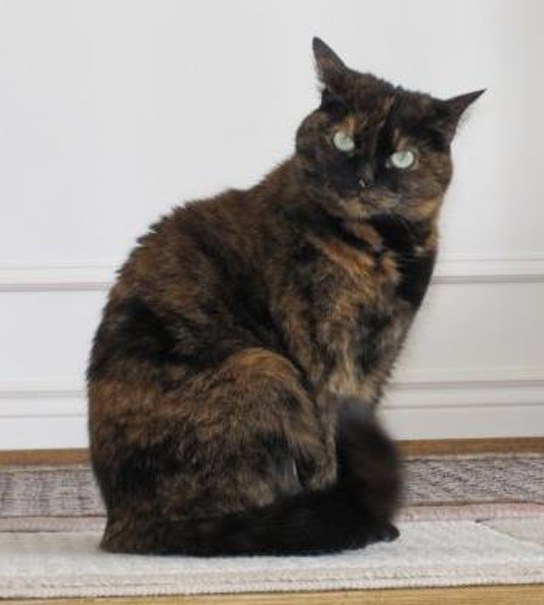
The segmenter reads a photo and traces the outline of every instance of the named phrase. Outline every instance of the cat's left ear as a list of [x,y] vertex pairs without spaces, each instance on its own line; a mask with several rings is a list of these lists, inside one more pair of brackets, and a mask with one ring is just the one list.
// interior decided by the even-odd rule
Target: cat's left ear
[[312,43],[316,66],[317,75],[324,88],[337,95],[341,95],[345,90],[350,73],[349,69],[335,52],[324,42],[319,37],[314,37]]
[[454,137],[457,127],[462,116],[468,107],[482,95],[485,91],[485,89],[480,90],[468,93],[451,98],[443,102],[447,112],[447,117],[443,125],[450,140]]

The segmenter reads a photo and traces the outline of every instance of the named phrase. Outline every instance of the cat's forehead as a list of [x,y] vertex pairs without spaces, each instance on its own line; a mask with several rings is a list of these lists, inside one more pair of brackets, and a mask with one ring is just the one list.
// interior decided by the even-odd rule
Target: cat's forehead
[[363,74],[355,72],[351,80],[351,100],[352,108],[358,113],[379,116],[388,113],[397,95],[395,87],[383,80],[381,80],[370,74]]
[[357,114],[364,115],[378,119],[388,116],[393,116],[399,119],[410,120],[416,120],[429,114],[433,109],[434,100],[428,95],[412,91],[399,87],[394,86],[369,74],[357,74],[354,85],[354,94],[352,98],[352,108]]
[[381,129],[386,123],[396,130],[401,131],[409,131],[432,116],[435,110],[435,100],[428,95],[409,91],[400,87],[396,87],[372,77],[361,76],[359,84],[356,88],[356,93],[352,98],[350,110],[346,118],[353,130],[366,129]]

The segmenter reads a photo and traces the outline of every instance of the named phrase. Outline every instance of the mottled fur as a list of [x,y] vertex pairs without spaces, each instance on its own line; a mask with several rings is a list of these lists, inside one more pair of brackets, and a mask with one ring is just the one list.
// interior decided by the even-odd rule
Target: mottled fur
[[[304,120],[297,133],[295,154],[249,191],[228,190],[215,198],[188,203],[154,225],[126,261],[110,294],[94,343],[88,373],[90,439],[93,465],[108,512],[108,523],[101,545],[108,551],[144,553],[181,553],[198,555],[311,553],[353,548],[397,535],[390,523],[398,499],[399,477],[394,448],[375,423],[372,414],[409,327],[425,293],[436,257],[438,213],[451,176],[450,144],[460,115],[479,92],[444,101],[395,87],[370,75],[350,70],[322,41],[314,40],[314,54],[323,89],[321,106]],[[386,166],[392,152],[407,147],[417,150],[417,165],[403,171]],[[333,147],[332,136],[340,127],[355,139],[356,149],[348,154]]]

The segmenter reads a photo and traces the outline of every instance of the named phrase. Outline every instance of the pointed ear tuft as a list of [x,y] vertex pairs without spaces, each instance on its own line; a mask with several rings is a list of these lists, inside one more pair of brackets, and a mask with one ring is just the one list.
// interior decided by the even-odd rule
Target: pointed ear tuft
[[319,79],[325,87],[334,90],[338,85],[342,83],[349,72],[349,70],[343,62],[333,50],[318,37],[314,37],[312,43],[314,55],[316,63],[316,68]]
[[457,116],[459,118],[469,106],[481,96],[487,89],[481,89],[473,92],[457,96],[447,100],[446,103],[452,114]]
[[472,92],[457,96],[444,101],[444,103],[447,109],[448,117],[445,126],[451,141],[455,134],[457,127],[462,116],[468,107],[482,95],[487,89],[482,89],[477,91]]

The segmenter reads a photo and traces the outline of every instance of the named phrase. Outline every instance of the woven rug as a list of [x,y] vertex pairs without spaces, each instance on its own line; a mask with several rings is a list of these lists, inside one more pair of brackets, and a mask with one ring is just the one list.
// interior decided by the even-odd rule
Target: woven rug
[[202,559],[187,557],[150,557],[113,555],[100,552],[97,546],[104,520],[102,506],[89,468],[85,465],[54,467],[0,467],[0,598],[157,595],[275,591],[306,591],[337,589],[544,583],[544,454],[519,454],[511,455],[436,456],[410,458],[405,462],[407,491],[404,506],[399,515],[401,537],[395,543],[374,545],[364,550],[319,557],[257,557]]

